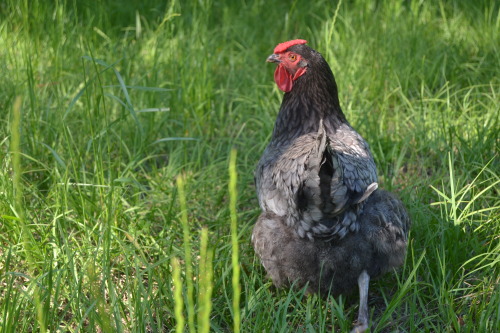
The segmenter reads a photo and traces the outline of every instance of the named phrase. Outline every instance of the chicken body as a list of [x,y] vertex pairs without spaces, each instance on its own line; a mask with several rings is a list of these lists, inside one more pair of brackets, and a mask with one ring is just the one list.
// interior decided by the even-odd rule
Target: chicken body
[[335,296],[349,291],[357,286],[359,277],[364,270],[371,277],[377,277],[403,264],[407,240],[406,236],[409,219],[400,200],[389,192],[379,189],[368,198],[363,211],[359,216],[360,228],[357,232],[351,232],[341,239],[333,241],[311,240],[302,237],[293,229],[286,225],[285,217],[279,216],[272,212],[263,212],[253,230],[253,243],[265,269],[277,287],[287,287],[293,283],[300,288],[307,285],[308,292],[314,293],[318,292],[325,296],[329,294]]
[[307,286],[309,292],[318,292],[324,295],[336,295],[347,292],[357,285],[360,289],[360,309],[356,329],[357,333],[366,330],[368,326],[367,294],[370,277],[376,277],[402,264],[405,256],[410,221],[402,202],[388,191],[378,190],[376,167],[367,143],[348,123],[340,107],[335,79],[327,63],[319,53],[305,45],[303,39],[279,44],[267,61],[279,63],[274,76],[277,84],[285,93],[271,139],[258,164],[255,174],[257,192],[262,213],[253,229],[252,243],[265,269],[275,285],[279,287],[293,285],[297,287]]

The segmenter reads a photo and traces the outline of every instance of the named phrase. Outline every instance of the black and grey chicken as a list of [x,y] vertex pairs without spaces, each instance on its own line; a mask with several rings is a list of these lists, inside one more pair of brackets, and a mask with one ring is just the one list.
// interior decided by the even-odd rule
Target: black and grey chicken
[[278,45],[266,61],[277,63],[274,78],[279,88],[285,92],[271,139],[258,164],[255,174],[257,192],[262,213],[253,229],[252,243],[267,273],[277,287],[288,286],[307,287],[308,292],[334,296],[348,292],[358,285],[360,294],[359,316],[352,332],[364,332],[368,327],[368,307],[367,303],[369,280],[402,265],[405,257],[410,220],[402,202],[389,192],[378,189],[376,167],[367,143],[349,124],[340,107],[335,79],[329,66],[320,53],[307,46],[305,40],[292,40]]

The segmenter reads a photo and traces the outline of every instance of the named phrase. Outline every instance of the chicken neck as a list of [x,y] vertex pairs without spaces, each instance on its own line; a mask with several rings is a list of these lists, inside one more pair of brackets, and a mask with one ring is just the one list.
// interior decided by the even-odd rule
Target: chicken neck
[[337,87],[334,77],[327,63],[322,64],[317,64],[307,69],[307,73],[296,80],[291,91],[285,94],[278,114],[273,133],[272,141],[279,142],[286,142],[305,134],[310,133],[317,132],[319,124],[322,119],[324,124],[327,135],[334,133],[339,126],[347,122],[339,103]]

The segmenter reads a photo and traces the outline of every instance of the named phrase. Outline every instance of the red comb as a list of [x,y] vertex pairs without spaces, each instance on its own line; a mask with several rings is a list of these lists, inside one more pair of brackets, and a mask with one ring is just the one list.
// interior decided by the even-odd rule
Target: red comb
[[294,39],[296,40],[292,40],[278,44],[275,48],[274,51],[274,53],[281,53],[285,51],[290,47],[296,45],[302,44],[306,44],[307,42],[306,40],[300,39]]

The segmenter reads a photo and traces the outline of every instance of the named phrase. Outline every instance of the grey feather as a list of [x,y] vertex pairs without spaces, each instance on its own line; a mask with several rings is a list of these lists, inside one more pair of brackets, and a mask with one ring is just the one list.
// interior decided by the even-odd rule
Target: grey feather
[[[265,265],[266,269],[274,284],[280,287],[289,286],[294,282],[299,289],[307,284],[309,292],[331,293],[337,295],[355,287],[357,279],[362,270],[366,269],[371,277],[376,277],[401,265],[405,257],[410,220],[402,203],[390,192],[378,189],[367,199],[363,212],[358,218],[359,222],[359,232],[349,232],[343,227],[337,232],[346,236],[336,241],[310,241],[286,226],[283,221],[284,217],[278,216],[271,212],[263,213],[259,218],[253,230],[253,243],[256,252]],[[357,264],[351,265],[346,262],[346,256],[352,257]]]

